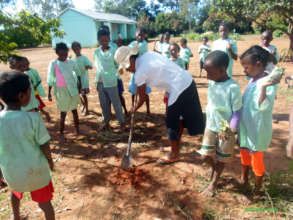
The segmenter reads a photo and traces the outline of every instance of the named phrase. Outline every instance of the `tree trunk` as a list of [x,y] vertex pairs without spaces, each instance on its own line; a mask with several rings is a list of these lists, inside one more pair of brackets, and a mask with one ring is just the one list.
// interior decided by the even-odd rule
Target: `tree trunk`
[[289,49],[293,51],[293,34],[290,34],[289,37],[290,42]]

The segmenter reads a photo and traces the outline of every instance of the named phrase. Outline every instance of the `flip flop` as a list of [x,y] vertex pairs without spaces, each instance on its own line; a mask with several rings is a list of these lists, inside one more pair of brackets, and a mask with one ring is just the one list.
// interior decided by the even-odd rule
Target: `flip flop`
[[181,159],[177,158],[169,158],[169,156],[165,156],[163,157],[158,159],[157,162],[158,163],[164,165],[166,165],[171,164],[179,161]]

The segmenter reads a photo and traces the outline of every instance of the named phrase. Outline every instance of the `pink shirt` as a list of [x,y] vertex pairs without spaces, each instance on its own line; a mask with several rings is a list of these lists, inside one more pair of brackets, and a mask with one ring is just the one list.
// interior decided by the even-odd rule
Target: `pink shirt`
[[56,80],[56,85],[57,87],[66,88],[66,82],[62,73],[59,68],[57,64],[56,64],[55,68]]

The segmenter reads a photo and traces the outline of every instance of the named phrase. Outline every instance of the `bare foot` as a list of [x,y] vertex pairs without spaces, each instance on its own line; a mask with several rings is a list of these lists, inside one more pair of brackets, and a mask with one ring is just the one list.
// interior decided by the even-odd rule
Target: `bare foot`
[[206,197],[213,197],[215,194],[215,189],[216,191],[214,184],[210,183],[208,187],[202,192],[201,191],[201,195],[205,196]]

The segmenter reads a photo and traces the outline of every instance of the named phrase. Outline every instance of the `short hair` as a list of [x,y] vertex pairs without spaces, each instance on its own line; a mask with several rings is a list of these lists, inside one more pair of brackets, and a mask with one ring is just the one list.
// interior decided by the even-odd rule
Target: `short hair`
[[137,27],[136,32],[143,32],[141,33],[146,34],[146,29],[144,27],[140,26],[141,27]]
[[71,46],[72,50],[74,47],[78,47],[81,48],[81,44],[79,42],[75,41],[71,43],[73,44]]
[[265,66],[270,62],[276,63],[276,60],[274,56],[266,50],[261,47],[261,46],[256,45],[251,47],[247,50],[240,56],[240,60],[244,59],[245,57],[249,56],[252,64],[256,64],[258,61],[260,62]]
[[68,51],[69,50],[66,44],[62,42],[61,43],[57,43],[56,46],[55,50],[57,54],[60,50],[64,50]]
[[99,30],[104,30],[102,29],[109,31],[109,27],[105,25],[101,25],[99,28]]
[[110,37],[110,34],[108,30],[104,29],[100,29],[98,32],[97,37],[98,35],[98,39],[99,39],[104,36],[106,36]]
[[16,55],[11,55],[8,59],[9,64],[12,68],[17,62],[23,61],[22,60],[23,57]]
[[207,41],[209,40],[207,36],[204,36],[202,39],[202,40]]
[[0,73],[0,98],[7,104],[11,104],[19,102],[18,97],[19,93],[25,93],[30,87],[29,77],[27,75],[20,72],[14,71],[6,71],[8,72],[4,72]]
[[131,55],[130,58],[131,59],[135,59],[136,60],[139,56],[139,54],[133,54],[135,55]]
[[215,66],[217,68],[222,68],[220,67],[228,68],[229,64],[229,56],[225,52],[218,50],[216,50],[208,54],[205,60],[205,62],[210,61],[214,67]]
[[222,26],[228,28],[226,29],[230,30],[230,24],[226,21],[222,21],[219,26],[220,28]]
[[174,46],[178,49],[178,53],[180,51],[180,47],[176,42],[172,42],[170,46]]
[[184,44],[187,44],[187,40],[185,38],[181,38],[180,42]]
[[168,32],[167,31],[164,35],[164,37],[169,37],[170,39],[170,33]]
[[266,34],[270,37],[273,38],[273,34],[271,30],[264,30],[266,31],[262,32],[262,35]]

